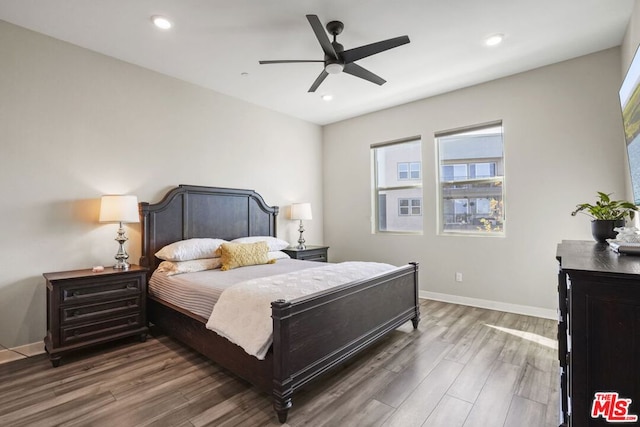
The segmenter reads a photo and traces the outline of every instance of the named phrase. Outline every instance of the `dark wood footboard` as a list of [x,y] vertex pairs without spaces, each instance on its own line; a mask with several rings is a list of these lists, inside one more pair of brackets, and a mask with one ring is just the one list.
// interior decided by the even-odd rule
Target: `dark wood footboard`
[[274,328],[273,352],[274,358],[273,384],[274,406],[280,421],[284,423],[291,405],[291,397],[294,392],[308,382],[330,369],[340,364],[410,319],[416,329],[420,318],[418,298],[418,263],[412,263],[398,270],[369,279],[351,283],[311,296],[288,301],[280,300],[272,303],[272,313]]

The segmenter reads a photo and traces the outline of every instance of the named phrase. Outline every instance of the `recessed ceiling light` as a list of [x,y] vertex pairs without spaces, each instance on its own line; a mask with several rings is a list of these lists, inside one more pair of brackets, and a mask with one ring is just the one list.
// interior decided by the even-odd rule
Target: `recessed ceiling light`
[[485,45],[490,46],[494,46],[500,44],[503,40],[505,35],[501,34],[495,34],[485,38]]
[[328,102],[329,100],[330,102],[333,98],[333,96],[329,94],[324,94],[326,95],[322,95],[321,99]]
[[158,15],[156,15],[151,17],[151,19],[154,25],[159,28],[162,29],[167,30],[165,29],[170,29],[173,25],[171,21],[165,17]]

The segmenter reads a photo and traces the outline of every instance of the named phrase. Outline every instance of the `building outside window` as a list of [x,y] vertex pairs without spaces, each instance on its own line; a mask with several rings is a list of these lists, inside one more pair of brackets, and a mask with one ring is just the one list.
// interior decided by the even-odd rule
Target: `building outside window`
[[504,232],[505,219],[504,214],[504,156],[502,122],[493,123],[454,131],[436,133],[436,144],[438,149],[439,169],[439,212],[440,232],[444,234],[486,234],[502,236]]
[[422,215],[422,208],[421,210],[422,201],[420,198],[416,198],[412,199],[400,198],[402,199],[398,199],[399,209],[399,216],[418,215]]
[[372,228],[373,232],[416,233],[421,234],[423,229],[422,182],[422,159],[421,140],[415,137],[406,140],[372,145],[373,193],[372,203],[373,209],[372,215],[373,221]]
[[398,168],[398,180],[417,180],[421,179],[421,162],[400,162],[397,164]]

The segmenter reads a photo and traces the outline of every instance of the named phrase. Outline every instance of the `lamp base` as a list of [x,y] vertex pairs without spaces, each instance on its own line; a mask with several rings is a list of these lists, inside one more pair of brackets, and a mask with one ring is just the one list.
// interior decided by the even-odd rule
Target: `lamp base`
[[126,270],[130,268],[130,264],[127,262],[119,259],[113,267],[115,269],[121,269]]
[[124,248],[124,243],[129,239],[125,236],[125,232],[121,222],[120,226],[115,239],[119,244],[119,248],[117,253],[114,258],[117,260],[116,264],[112,267],[115,269],[122,269],[124,270],[129,269],[130,265],[126,260],[130,257],[127,253]]
[[305,242],[305,240],[303,236],[303,232],[305,231],[303,225],[302,220],[300,220],[299,230],[300,236],[299,234],[298,245],[297,244],[296,248],[302,250],[306,249]]

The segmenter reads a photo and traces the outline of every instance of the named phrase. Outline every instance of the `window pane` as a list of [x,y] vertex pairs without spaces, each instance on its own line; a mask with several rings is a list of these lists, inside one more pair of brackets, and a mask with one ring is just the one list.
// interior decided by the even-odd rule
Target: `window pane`
[[420,215],[422,214],[421,209],[421,199],[412,199],[411,202],[411,214],[414,215]]
[[421,163],[422,159],[421,140],[411,140],[409,141],[378,146],[371,146],[374,172],[373,194],[372,201],[375,206],[371,211],[375,214],[374,225],[374,232],[401,232],[422,233],[422,227],[421,206],[417,215],[413,205],[413,199],[422,199]]
[[449,181],[464,180],[468,179],[468,175],[467,171],[468,165],[466,164],[453,164],[449,165],[445,165],[441,166],[442,172],[443,181]]
[[398,179],[402,180],[403,179],[408,179],[409,175],[409,164],[407,163],[398,163]]
[[471,176],[474,178],[485,178],[495,176],[495,163],[477,163],[473,165],[474,167],[474,174]]
[[420,179],[421,175],[420,173],[421,171],[421,163],[419,162],[412,162],[410,165],[410,173],[411,179]]
[[502,126],[500,124],[493,127],[486,127],[448,134],[436,138],[438,148],[440,168],[440,198],[441,232],[445,233],[450,232],[470,234],[485,233],[504,234],[504,215],[503,196],[504,168]]
[[482,198],[480,199],[476,199],[476,212],[480,214],[486,214],[490,213],[490,200],[486,198]]

